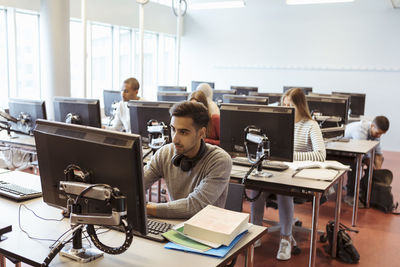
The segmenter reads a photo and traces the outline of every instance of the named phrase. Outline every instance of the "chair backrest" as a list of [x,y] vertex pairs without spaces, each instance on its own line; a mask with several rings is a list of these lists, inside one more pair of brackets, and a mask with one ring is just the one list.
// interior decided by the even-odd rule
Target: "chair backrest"
[[229,183],[228,193],[225,205],[225,209],[231,210],[233,211],[242,212],[242,209],[243,195],[245,187],[243,184]]

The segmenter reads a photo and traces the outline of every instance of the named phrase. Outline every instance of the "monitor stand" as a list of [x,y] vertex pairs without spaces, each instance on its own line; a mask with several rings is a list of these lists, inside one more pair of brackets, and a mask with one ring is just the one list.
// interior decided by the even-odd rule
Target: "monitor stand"
[[99,250],[98,249],[87,246],[83,246],[82,243],[82,229],[77,229],[74,234],[72,243],[72,247],[68,246],[64,247],[60,252],[60,255],[67,257],[78,262],[83,263],[89,262],[101,257],[105,254]]

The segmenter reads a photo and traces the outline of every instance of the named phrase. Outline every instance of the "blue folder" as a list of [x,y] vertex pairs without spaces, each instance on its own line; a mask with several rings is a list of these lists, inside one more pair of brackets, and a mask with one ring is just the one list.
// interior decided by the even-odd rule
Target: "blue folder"
[[225,256],[234,246],[248,231],[246,230],[240,234],[231,242],[229,246],[221,245],[221,246],[217,248],[213,248],[204,252],[190,248],[176,244],[172,242],[167,243],[164,247],[168,249],[180,250],[181,251],[189,252],[206,255],[221,258]]

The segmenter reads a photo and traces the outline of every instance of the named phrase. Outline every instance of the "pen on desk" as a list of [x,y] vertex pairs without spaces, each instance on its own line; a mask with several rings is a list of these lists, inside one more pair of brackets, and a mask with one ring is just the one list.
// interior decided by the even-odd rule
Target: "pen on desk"
[[302,169],[298,169],[292,174],[292,178],[296,176]]

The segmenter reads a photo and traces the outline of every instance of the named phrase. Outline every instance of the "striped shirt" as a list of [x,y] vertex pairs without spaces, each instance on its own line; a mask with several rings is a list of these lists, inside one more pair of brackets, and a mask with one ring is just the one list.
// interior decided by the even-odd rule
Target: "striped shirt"
[[321,131],[316,121],[312,120],[301,120],[295,124],[294,147],[294,160],[299,161],[303,161],[307,160],[314,161],[324,161],[326,157],[326,153],[325,146],[322,135]]

